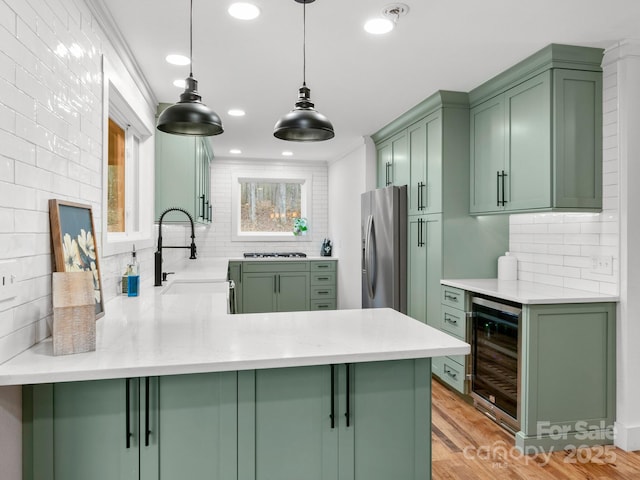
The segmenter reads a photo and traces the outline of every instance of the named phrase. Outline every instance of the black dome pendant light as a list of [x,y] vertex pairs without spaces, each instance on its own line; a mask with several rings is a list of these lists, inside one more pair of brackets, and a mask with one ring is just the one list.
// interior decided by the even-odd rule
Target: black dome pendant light
[[180,101],[166,108],[159,116],[156,128],[166,133],[172,134],[194,136],[211,136],[220,134],[224,131],[220,117],[212,110],[202,103],[200,95],[197,90],[197,82],[193,76],[192,67],[193,27],[193,0],[191,0],[190,19],[190,71],[189,76],[185,81],[185,90],[180,96]]
[[333,138],[335,134],[331,122],[323,115],[314,109],[314,104],[310,99],[310,90],[306,85],[306,4],[315,0],[294,0],[303,4],[303,83],[299,90],[298,99],[293,110],[283,116],[276,124],[274,130],[274,136],[283,140],[304,142],[323,141]]

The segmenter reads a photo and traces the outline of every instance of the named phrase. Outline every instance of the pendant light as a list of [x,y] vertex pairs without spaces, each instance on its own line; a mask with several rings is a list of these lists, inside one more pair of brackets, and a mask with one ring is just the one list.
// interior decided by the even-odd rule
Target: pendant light
[[171,134],[194,136],[211,136],[220,134],[224,131],[220,117],[212,110],[202,103],[200,95],[197,90],[197,82],[193,76],[192,67],[193,32],[193,0],[191,0],[190,19],[190,71],[189,76],[185,81],[185,90],[180,96],[180,101],[166,108],[158,117],[157,127],[160,131]]
[[315,0],[294,0],[303,4],[303,83],[299,90],[298,99],[293,110],[283,116],[276,124],[274,130],[274,136],[282,140],[306,142],[327,140],[333,138],[335,134],[331,122],[323,115],[314,109],[314,104],[310,99],[310,90],[306,85],[306,4]]

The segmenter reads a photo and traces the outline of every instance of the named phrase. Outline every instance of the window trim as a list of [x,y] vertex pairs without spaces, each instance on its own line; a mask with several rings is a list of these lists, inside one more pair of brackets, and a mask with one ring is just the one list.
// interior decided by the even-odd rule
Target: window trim
[[250,181],[276,183],[301,183],[301,216],[307,219],[310,231],[313,231],[312,208],[313,175],[305,173],[261,172],[261,175],[255,175],[255,172],[237,172],[232,174],[231,241],[235,242],[272,241],[312,242],[312,234],[296,236],[292,232],[240,232],[240,220],[241,210],[240,205],[241,193],[240,182]]
[[[137,250],[153,247],[153,218],[154,166],[154,147],[153,126],[144,121],[136,112],[135,106],[139,103],[134,100],[135,93],[120,81],[116,71],[112,68],[107,59],[103,57],[103,137],[101,226],[102,250],[104,256],[130,252],[134,243]],[[138,230],[130,231],[130,219],[125,219],[125,232],[108,232],[107,224],[108,200],[108,127],[109,117],[126,130],[126,148],[129,150],[130,142],[137,137],[137,186],[137,201],[126,198],[131,190],[130,175],[125,174],[125,209],[138,208]],[[130,156],[131,152],[127,151],[126,157]]]

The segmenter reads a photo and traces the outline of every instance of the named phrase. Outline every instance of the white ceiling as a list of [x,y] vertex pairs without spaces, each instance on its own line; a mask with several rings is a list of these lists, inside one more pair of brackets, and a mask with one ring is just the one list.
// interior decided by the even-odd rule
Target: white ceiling
[[[364,32],[362,26],[367,17],[378,16],[390,0],[319,0],[307,5],[307,82],[317,109],[332,121],[337,135],[332,140],[314,143],[285,142],[272,136],[273,127],[279,118],[293,108],[302,79],[302,5],[292,0],[254,0],[262,14],[255,20],[242,22],[229,16],[226,10],[233,0],[194,0],[194,33],[193,72],[204,102],[222,117],[225,133],[212,138],[216,157],[230,157],[230,148],[241,148],[243,158],[281,159],[282,150],[293,150],[295,160],[331,160],[340,158],[362,142],[362,137],[371,134],[437,90],[468,91],[550,43],[560,43],[607,48],[623,38],[640,38],[640,0],[538,0],[525,2],[516,0],[405,0],[410,9],[391,33],[383,36],[372,36]],[[175,103],[182,91],[172,85],[173,79],[188,77],[189,67],[170,66],[164,59],[168,53],[189,54],[189,0],[101,0],[114,19],[159,102]],[[227,110],[235,107],[245,109],[247,113],[243,118],[229,117]]]

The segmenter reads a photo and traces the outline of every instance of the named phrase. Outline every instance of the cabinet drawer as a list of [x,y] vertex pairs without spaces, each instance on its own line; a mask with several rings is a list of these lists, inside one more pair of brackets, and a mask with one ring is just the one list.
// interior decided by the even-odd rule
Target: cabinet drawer
[[464,368],[449,357],[445,357],[442,364],[442,373],[440,377],[443,381],[458,391],[464,394],[464,385],[465,381]]
[[335,287],[327,285],[328,286],[311,286],[311,300],[318,299],[336,299],[336,294]]
[[464,311],[453,308],[447,305],[442,305],[442,310],[441,329],[446,332],[451,334],[464,341],[466,341],[466,314]]
[[441,303],[457,309],[464,310],[465,306],[465,295],[464,290],[453,287],[442,285],[441,290],[442,297],[441,299]]
[[300,272],[309,271],[309,261],[304,261],[293,260],[291,261],[268,261],[264,262],[256,261],[247,261],[243,262],[243,272],[262,273]]
[[336,269],[336,261],[311,261],[310,266],[311,272],[325,272],[329,271],[334,272]]
[[336,310],[336,299],[327,299],[325,300],[311,300],[310,310]]
[[316,285],[320,286],[321,285],[335,285],[336,280],[336,276],[335,272],[329,272],[323,273],[313,272],[311,275],[311,284],[312,286]]

